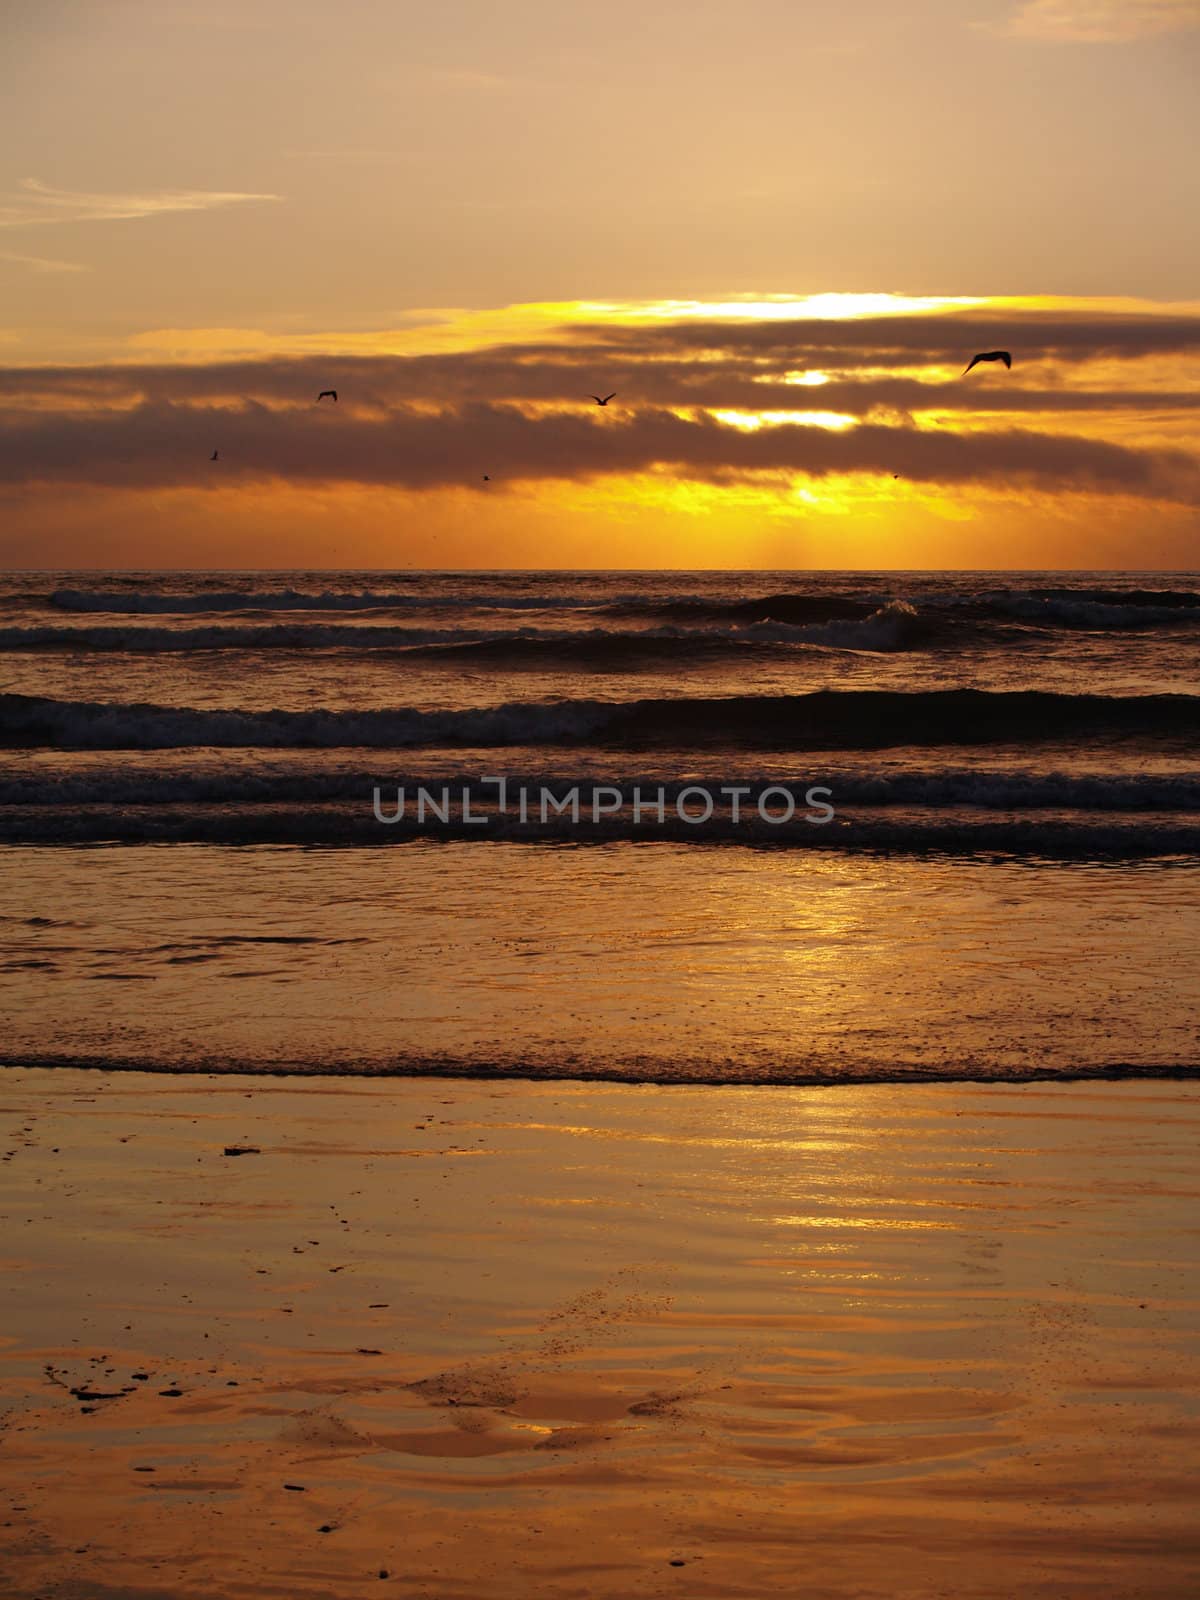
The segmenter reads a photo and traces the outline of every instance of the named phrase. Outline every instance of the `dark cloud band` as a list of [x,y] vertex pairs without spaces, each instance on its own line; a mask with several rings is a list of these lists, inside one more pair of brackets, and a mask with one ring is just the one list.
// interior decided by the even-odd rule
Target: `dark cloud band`
[[[444,354],[274,358],[188,365],[155,364],[0,369],[0,482],[154,487],[222,484],[243,477],[388,485],[424,489],[492,481],[586,479],[658,469],[714,483],[766,474],[879,473],[936,485],[1015,483],[1053,490],[1123,491],[1191,503],[1200,469],[1189,450],[1137,445],[1136,418],[1143,414],[1176,431],[1200,408],[1200,317],[1020,312],[1015,316],[910,316],[851,320],[589,325],[560,338]],[[962,379],[962,358],[1002,335],[1020,354],[1012,377]],[[837,412],[857,424],[840,431],[773,418],[751,431],[715,412],[801,412]],[[1112,374],[1112,360],[1169,357],[1169,382],[1158,369],[1125,388]],[[1070,432],[1072,415],[1111,420],[1120,442]],[[599,384],[618,393],[619,404],[598,415],[587,395]],[[811,387],[788,378],[807,367],[829,376]],[[316,409],[316,393],[335,386],[341,403]],[[920,415],[936,418],[941,426],[917,427]]]

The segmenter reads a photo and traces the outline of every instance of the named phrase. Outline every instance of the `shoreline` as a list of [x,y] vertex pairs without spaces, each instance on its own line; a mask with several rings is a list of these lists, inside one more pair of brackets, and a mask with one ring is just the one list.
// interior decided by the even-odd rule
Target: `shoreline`
[[1200,1079],[1200,1062],[1185,1064],[1110,1063],[1078,1068],[1027,1069],[1010,1067],[946,1072],[922,1066],[885,1070],[869,1067],[859,1076],[841,1066],[820,1071],[775,1073],[747,1064],[727,1067],[724,1075],[670,1066],[639,1065],[626,1068],[570,1062],[559,1068],[545,1066],[536,1070],[525,1064],[431,1061],[344,1065],[291,1062],[278,1064],[200,1061],[191,1064],[170,1060],[155,1062],[104,1057],[46,1056],[37,1059],[24,1052],[19,1060],[0,1059],[0,1074],[15,1071],[85,1072],[156,1078],[281,1079],[380,1082],[447,1082],[458,1086],[495,1084],[649,1087],[664,1089],[821,1089],[990,1087],[994,1088],[1082,1084],[1190,1083]]

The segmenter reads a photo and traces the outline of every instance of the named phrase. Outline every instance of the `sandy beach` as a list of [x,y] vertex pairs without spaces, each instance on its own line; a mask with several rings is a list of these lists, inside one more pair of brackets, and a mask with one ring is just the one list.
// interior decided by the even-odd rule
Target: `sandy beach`
[[240,1600],[244,1597],[455,1596],[1181,1596],[1195,1594],[1200,1555],[1191,1477],[1200,1425],[1193,1286],[1199,1088],[1193,1083],[697,1088],[611,1085],[211,1078],[8,1068],[3,1077],[4,1288],[0,1468],[4,1593],[19,1600]]

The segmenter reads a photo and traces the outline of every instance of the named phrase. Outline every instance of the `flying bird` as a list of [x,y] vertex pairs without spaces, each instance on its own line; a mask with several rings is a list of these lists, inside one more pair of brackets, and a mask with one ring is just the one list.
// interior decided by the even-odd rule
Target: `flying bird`
[[217,461],[219,458],[219,452],[216,450],[214,450],[210,459],[212,461]]
[[610,400],[615,397],[615,391],[602,398],[593,394],[591,397],[598,405],[603,406],[607,405]]
[[338,399],[337,391],[333,389],[321,391],[317,398],[317,404],[324,398],[329,397],[336,403]]
[[1010,352],[1003,350],[996,350],[976,354],[965,369],[962,375],[966,375],[977,364],[981,362],[1003,361],[1007,369],[1011,369],[1012,359]]

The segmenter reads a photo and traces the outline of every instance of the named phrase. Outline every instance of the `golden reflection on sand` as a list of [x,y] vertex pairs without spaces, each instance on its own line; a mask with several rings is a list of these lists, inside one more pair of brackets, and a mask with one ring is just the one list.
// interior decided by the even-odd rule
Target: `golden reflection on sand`
[[0,1346],[0,1501],[7,1598],[231,1600],[276,1595],[308,1600],[389,1592],[435,1595],[757,1596],[803,1591],[820,1596],[1191,1595],[1200,1547],[1190,1503],[1200,1410],[1191,1255],[1196,1187],[1190,1162],[1200,1110],[1194,1085],[701,1089],[559,1084],[195,1079],[9,1069],[0,1088],[6,1135],[6,1334]]

